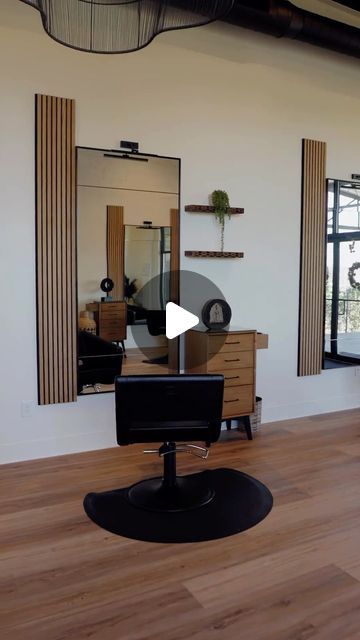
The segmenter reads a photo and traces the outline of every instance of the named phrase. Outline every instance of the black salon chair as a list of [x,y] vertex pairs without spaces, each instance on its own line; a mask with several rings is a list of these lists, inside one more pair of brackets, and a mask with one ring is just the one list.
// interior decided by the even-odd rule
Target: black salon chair
[[86,331],[79,331],[78,338],[78,395],[86,388],[93,387],[95,392],[100,392],[100,384],[113,384],[116,376],[121,374],[122,367],[123,351],[121,347],[96,335]]
[[131,376],[117,377],[115,383],[116,419],[117,440],[119,445],[124,446],[136,443],[162,443],[159,448],[147,450],[143,453],[155,453],[163,459],[164,467],[162,476],[143,480],[128,487],[87,494],[84,499],[84,509],[90,519],[103,528],[115,534],[149,542],[178,543],[212,540],[237,533],[253,526],[262,520],[270,511],[272,504],[272,496],[268,489],[257,480],[235,469],[209,469],[183,476],[176,476],[176,452],[192,453],[202,458],[207,458],[209,446],[219,438],[221,425],[224,380],[222,375],[157,375],[151,376]]
[[[148,449],[144,453],[155,453],[163,458],[164,466],[163,477],[143,481],[134,485],[128,489],[128,500],[138,507],[158,511],[176,511],[190,509],[206,504],[213,498],[213,493],[209,488],[199,485],[197,477],[176,477],[176,452],[187,452],[206,459],[211,444],[220,438],[224,380],[222,375],[152,375],[117,377],[115,385],[117,443],[122,446],[137,443],[164,443],[157,449]],[[206,442],[206,447],[188,443],[189,441]],[[177,446],[176,442],[186,443]]]
[[166,331],[166,310],[148,310],[146,318],[147,327],[150,335],[154,336],[165,335]]
[[[146,321],[149,334],[153,336],[166,335],[166,310],[148,310],[147,312]],[[143,361],[145,363],[162,365],[163,364],[168,364],[168,354],[153,358],[148,359]]]

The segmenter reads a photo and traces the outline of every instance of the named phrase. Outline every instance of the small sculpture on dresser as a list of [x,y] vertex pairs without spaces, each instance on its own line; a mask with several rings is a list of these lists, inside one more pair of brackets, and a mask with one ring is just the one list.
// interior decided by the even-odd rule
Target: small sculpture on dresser
[[202,320],[205,326],[212,330],[221,329],[229,325],[231,319],[232,313],[231,308],[227,302],[222,299],[213,299],[206,302],[202,309]]

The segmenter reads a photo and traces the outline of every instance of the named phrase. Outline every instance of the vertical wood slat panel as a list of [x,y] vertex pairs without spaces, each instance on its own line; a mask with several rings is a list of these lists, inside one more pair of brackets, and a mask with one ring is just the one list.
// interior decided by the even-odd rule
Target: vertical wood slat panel
[[324,324],[325,267],[326,229],[326,142],[303,139],[302,203],[301,240],[300,293],[299,324],[298,367],[298,376],[321,374],[322,369]]
[[[37,320],[38,342],[38,351],[39,355],[44,352],[45,319],[43,314],[44,302],[43,270],[39,268],[39,264],[43,264],[43,226],[39,220],[37,220],[36,231],[36,245],[37,249],[36,256],[37,267],[36,280],[37,302]],[[36,203],[37,208],[36,217],[43,209],[43,186],[41,178],[44,161],[44,144],[37,147],[36,160]],[[43,129],[45,121],[43,117],[43,101],[40,99],[36,101],[36,122],[37,144],[43,139]],[[44,357],[38,359],[38,380],[39,390],[42,389],[42,397],[45,397],[45,376]]]
[[72,100],[36,94],[36,188],[37,298],[38,361],[39,404],[49,404],[75,401],[77,396],[76,373],[76,332],[77,328],[76,291],[76,232],[75,209],[75,104]]
[[[50,140],[51,166],[51,210],[52,214],[50,224],[50,230],[52,242],[52,259],[51,263],[52,277],[52,296],[51,307],[53,311],[53,321],[52,328],[54,361],[58,362],[59,358],[58,343],[58,321],[59,315],[56,310],[58,298],[57,267],[57,247],[58,243],[57,228],[57,216],[58,212],[57,207],[57,152],[56,148],[57,136],[57,122],[56,99],[51,101],[51,136]],[[59,402],[59,372],[58,367],[54,367],[54,378],[53,397],[55,403]]]
[[[46,208],[44,212],[45,218],[46,240],[44,247],[44,254],[46,257],[46,270],[47,276],[45,286],[47,295],[46,302],[46,310],[48,318],[47,347],[47,354],[49,359],[52,358],[53,344],[53,326],[52,284],[52,246],[53,242],[51,226],[52,222],[51,197],[52,190],[51,183],[51,130],[52,124],[51,101],[46,98],[45,105],[46,129],[46,136],[44,142],[46,146],[46,163],[45,167],[47,184],[46,185]],[[47,373],[49,398],[53,398],[54,388],[54,367],[48,368]]]
[[[67,159],[67,148],[66,144],[67,136],[67,110],[66,105],[61,100],[61,153],[62,157],[61,162],[61,195],[66,194],[67,186],[67,174],[68,170]],[[62,272],[64,276],[62,279],[62,300],[65,316],[67,316],[68,310],[68,299],[67,301],[68,285],[66,276],[67,264],[67,222],[65,216],[61,216],[62,238],[61,254],[62,256]],[[68,355],[68,331],[67,320],[62,325],[63,351],[64,356],[63,361],[63,371],[64,373],[63,382],[64,396],[70,383]]]
[[107,208],[107,276],[113,280],[114,284],[112,295],[115,300],[123,300],[124,294],[124,243],[125,239],[124,220],[124,208],[121,206],[109,206]]

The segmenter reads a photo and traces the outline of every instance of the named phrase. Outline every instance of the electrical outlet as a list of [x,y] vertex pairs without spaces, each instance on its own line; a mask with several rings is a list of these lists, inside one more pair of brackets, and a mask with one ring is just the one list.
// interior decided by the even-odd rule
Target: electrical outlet
[[360,367],[356,366],[358,367],[355,367],[355,376],[360,376]]
[[33,412],[33,402],[22,402],[21,405],[21,416],[25,418],[27,417],[31,417]]

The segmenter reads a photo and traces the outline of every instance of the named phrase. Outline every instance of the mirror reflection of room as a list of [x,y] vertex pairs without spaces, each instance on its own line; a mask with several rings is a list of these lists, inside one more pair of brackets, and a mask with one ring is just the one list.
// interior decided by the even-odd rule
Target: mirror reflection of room
[[[131,356],[146,356],[146,360],[142,359],[142,364],[161,366],[158,373],[167,372],[168,358],[168,345],[165,335],[166,304],[170,301],[170,259],[171,227],[154,226],[149,222],[140,226],[125,225],[125,240],[124,263],[125,272],[124,291],[124,297],[127,303],[128,346],[126,351]],[[158,372],[148,366],[143,369],[143,373]]]
[[325,336],[325,368],[333,368],[349,366],[360,363],[360,183],[356,182],[339,180],[328,180],[327,256],[326,275]]
[[79,148],[77,153],[78,277],[78,394],[114,391],[113,381],[116,375],[169,373],[168,343],[165,336],[165,305],[170,300],[177,301],[171,288],[171,267],[177,249],[173,242],[172,226],[179,210],[179,160],[170,158]]

